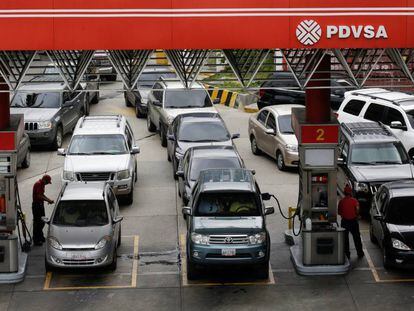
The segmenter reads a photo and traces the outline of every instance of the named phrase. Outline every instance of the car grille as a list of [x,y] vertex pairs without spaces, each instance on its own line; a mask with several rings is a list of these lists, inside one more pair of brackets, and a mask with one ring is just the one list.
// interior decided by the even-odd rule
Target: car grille
[[232,244],[245,245],[249,243],[247,235],[211,235],[209,238],[209,243],[212,244]]
[[113,180],[115,175],[115,173],[107,172],[94,172],[92,173],[77,173],[77,179],[80,181],[104,181]]
[[30,131],[37,130],[38,128],[38,123],[36,122],[25,122],[25,129],[26,131]]
[[95,261],[94,259],[63,259],[62,261],[64,265],[72,266],[77,265],[92,265],[96,262]]

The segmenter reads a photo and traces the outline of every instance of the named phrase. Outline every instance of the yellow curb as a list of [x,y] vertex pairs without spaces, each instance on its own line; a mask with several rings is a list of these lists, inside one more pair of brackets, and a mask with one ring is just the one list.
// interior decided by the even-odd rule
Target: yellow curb
[[248,113],[255,113],[259,111],[259,110],[258,108],[244,107],[244,111]]

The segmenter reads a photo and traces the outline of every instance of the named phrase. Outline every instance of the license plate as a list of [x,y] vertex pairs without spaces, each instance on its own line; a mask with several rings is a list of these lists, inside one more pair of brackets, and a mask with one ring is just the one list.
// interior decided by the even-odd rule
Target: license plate
[[227,249],[222,249],[222,256],[231,257],[231,256],[235,256],[236,254],[236,249],[232,248],[225,248]]
[[74,255],[72,255],[72,259],[75,260],[85,260],[86,258],[85,256],[76,254]]

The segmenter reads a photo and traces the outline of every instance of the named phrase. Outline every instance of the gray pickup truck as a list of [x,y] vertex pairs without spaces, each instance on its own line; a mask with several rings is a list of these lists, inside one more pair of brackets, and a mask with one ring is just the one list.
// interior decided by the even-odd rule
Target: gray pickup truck
[[64,135],[72,131],[76,124],[79,118],[85,114],[85,93],[82,93],[80,89],[76,91],[69,91],[63,83],[36,83],[23,86],[13,97],[11,101],[11,113],[16,114],[23,114],[25,122],[25,130],[30,138],[30,142],[32,146],[41,145],[50,147],[56,149],[61,147]]

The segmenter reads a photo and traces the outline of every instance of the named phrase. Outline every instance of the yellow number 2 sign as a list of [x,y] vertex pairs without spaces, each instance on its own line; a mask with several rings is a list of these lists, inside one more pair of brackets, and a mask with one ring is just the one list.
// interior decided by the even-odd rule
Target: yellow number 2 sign
[[321,128],[318,128],[316,131],[317,135],[316,140],[319,141],[325,141],[325,130]]

